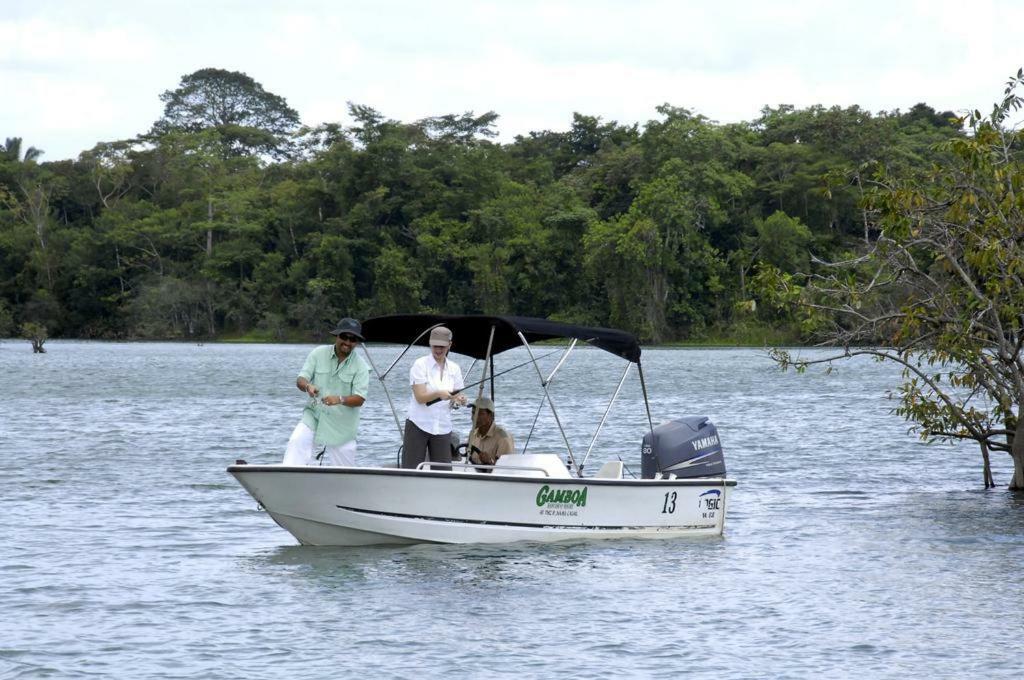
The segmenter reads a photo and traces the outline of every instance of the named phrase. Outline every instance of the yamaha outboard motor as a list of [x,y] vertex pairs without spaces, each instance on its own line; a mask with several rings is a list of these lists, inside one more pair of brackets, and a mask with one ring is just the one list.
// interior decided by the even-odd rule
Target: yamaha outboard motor
[[690,416],[669,421],[658,426],[644,436],[641,453],[641,478],[648,479],[670,474],[678,478],[725,476],[726,472],[723,454],[716,427],[704,416]]

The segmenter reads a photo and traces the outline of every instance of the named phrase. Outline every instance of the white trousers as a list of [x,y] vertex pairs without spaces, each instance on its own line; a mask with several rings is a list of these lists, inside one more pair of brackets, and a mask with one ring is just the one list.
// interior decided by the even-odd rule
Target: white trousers
[[[355,440],[339,445],[316,445],[314,441],[315,433],[306,425],[300,421],[290,437],[282,463],[286,465],[300,466],[304,465],[355,466],[356,446]],[[316,457],[321,448],[325,448],[322,458],[319,462]]]

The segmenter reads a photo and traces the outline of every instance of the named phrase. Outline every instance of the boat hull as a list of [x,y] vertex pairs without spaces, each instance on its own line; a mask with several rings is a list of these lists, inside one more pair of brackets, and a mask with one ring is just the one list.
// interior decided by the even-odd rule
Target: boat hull
[[503,543],[521,541],[555,542],[584,539],[649,538],[722,535],[730,490],[736,482],[719,478],[660,480],[530,477],[507,474],[467,474],[459,472],[382,468],[296,467],[277,465],[233,465],[227,469],[276,521],[304,545],[357,545],[431,543]]

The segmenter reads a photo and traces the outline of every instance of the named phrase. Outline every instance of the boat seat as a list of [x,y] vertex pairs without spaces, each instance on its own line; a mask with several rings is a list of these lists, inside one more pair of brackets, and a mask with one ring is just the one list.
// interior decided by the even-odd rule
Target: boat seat
[[623,462],[618,460],[606,461],[594,476],[597,478],[602,478],[621,479],[623,475]]
[[534,477],[569,478],[570,476],[566,466],[556,454],[537,454],[529,453],[504,455],[498,458],[494,471],[497,474]]

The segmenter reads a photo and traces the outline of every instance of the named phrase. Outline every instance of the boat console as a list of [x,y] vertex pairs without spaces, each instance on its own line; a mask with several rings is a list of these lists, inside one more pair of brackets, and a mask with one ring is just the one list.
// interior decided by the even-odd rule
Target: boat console
[[510,454],[499,457],[494,470],[496,474],[519,476],[560,478],[567,478],[571,476],[564,463],[557,454],[531,453],[524,454]]

